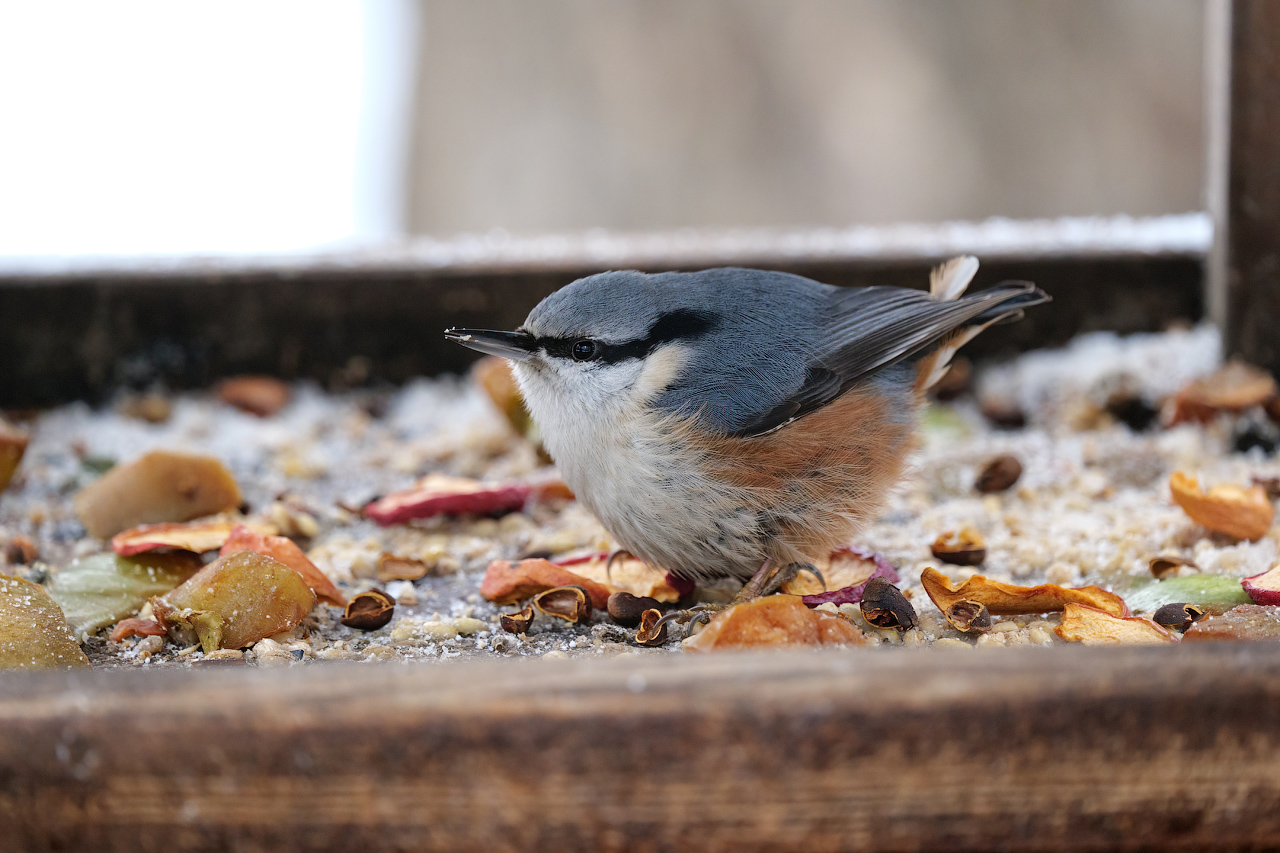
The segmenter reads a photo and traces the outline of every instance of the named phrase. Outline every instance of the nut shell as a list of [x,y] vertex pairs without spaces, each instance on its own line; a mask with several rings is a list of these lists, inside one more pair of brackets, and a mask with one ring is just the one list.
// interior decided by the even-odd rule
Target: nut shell
[[576,624],[590,617],[592,611],[591,598],[583,587],[574,585],[557,587],[537,594],[533,599],[533,606],[542,613]]
[[1175,575],[1184,566],[1198,571],[1198,567],[1192,560],[1175,555],[1161,555],[1150,559],[1149,564],[1149,569],[1153,577],[1160,579]]
[[657,610],[660,606],[658,600],[645,596],[636,596],[623,590],[610,595],[607,604],[607,610],[610,616],[615,623],[624,627],[635,627],[640,624],[643,613],[651,609]]
[[986,606],[980,602],[965,600],[954,602],[944,613],[944,618],[957,630],[968,633],[985,633],[991,628],[992,618]]
[[913,607],[896,587],[883,578],[874,577],[867,582],[863,592],[860,606],[863,617],[870,624],[879,628],[907,631],[917,626],[917,616]]
[[660,621],[663,613],[656,609],[649,609],[642,613],[635,639],[638,644],[645,646],[661,646],[667,641],[667,624]]
[[532,605],[526,605],[523,609],[515,613],[500,615],[500,625],[504,631],[514,634],[523,634],[527,632],[534,619],[534,609]]
[[975,489],[979,492],[985,494],[1001,492],[1011,488],[1020,479],[1023,469],[1019,459],[1009,454],[1003,454],[987,461],[981,469],[975,481]]
[[1152,616],[1152,621],[1164,628],[1181,632],[1186,630],[1193,624],[1205,617],[1205,610],[1195,605],[1184,603],[1170,603],[1159,608]]
[[931,546],[931,551],[935,558],[949,564],[969,566],[982,564],[986,555],[985,543],[980,533],[972,527],[967,526],[957,531],[949,531],[939,536]]
[[386,625],[391,619],[394,613],[395,601],[386,593],[376,588],[354,596],[347,605],[340,621],[344,626],[366,631],[376,630]]

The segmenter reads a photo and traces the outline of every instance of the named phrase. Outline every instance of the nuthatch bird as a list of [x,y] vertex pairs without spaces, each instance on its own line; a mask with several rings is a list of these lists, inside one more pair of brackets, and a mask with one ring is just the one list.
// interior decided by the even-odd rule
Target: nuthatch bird
[[803,566],[832,552],[878,514],[889,490],[904,474],[926,390],[943,377],[956,350],[991,324],[1020,319],[1023,309],[1050,299],[1029,282],[1005,282],[966,297],[962,294],[979,267],[976,258],[960,256],[934,269],[929,292],[886,286],[841,288],[786,273],[730,268],[684,273],[607,272],[579,279],[544,299],[515,332],[450,328],[445,336],[470,348],[509,359],[524,399],[565,481],[626,552],[694,582],[726,577],[745,580],[747,597],[773,591]]

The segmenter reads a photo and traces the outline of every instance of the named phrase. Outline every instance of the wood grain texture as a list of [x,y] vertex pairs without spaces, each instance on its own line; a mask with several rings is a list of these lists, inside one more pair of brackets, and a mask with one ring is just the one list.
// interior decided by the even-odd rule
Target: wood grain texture
[[994,652],[844,652],[416,666],[320,665],[283,671],[205,670],[4,676],[0,681],[0,837],[14,850],[361,850],[1206,850],[1280,846],[1280,645],[1217,644],[1193,648],[1029,649]]
[[1280,4],[1266,0],[1234,0],[1231,12],[1231,89],[1229,163],[1227,169],[1226,234],[1226,342],[1228,350],[1280,376]]

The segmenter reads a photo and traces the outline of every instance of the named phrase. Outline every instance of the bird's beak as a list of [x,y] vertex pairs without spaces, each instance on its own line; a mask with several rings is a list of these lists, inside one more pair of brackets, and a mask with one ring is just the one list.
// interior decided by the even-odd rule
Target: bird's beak
[[536,348],[536,339],[527,332],[510,332],[486,330],[450,328],[444,332],[446,338],[476,351],[515,360],[524,360],[530,358]]

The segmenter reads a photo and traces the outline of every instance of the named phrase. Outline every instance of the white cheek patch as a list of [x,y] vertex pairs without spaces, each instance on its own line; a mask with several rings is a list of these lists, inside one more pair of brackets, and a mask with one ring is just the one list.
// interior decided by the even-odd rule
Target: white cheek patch
[[689,354],[685,347],[676,345],[666,345],[652,352],[646,360],[636,383],[635,394],[635,401],[640,404],[648,404],[673,385],[687,362]]

